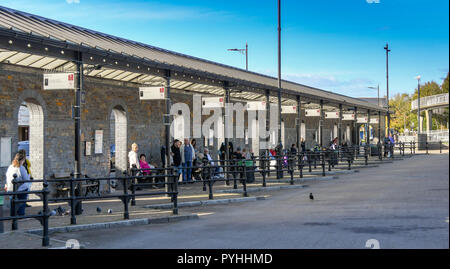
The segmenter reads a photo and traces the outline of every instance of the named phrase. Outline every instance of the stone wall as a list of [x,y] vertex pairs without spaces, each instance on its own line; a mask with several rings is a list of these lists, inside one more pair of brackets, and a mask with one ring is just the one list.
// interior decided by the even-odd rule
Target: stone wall
[[[83,88],[86,92],[86,104],[82,106],[81,127],[82,174],[86,174],[91,177],[108,176],[110,167],[110,145],[116,143],[110,138],[122,136],[124,140],[124,147],[121,154],[127,154],[134,142],[139,145],[139,153],[145,153],[149,161],[157,165],[161,165],[160,150],[165,140],[163,121],[162,117],[165,110],[165,101],[140,101],[136,84],[108,80],[99,78],[85,77],[83,83]],[[42,90],[43,70],[28,68],[6,64],[0,64],[0,137],[12,137],[12,152],[16,152],[18,139],[18,111],[21,103],[26,102],[30,104],[30,136],[34,143],[30,146],[32,167],[32,171],[35,178],[49,177],[55,173],[71,173],[74,169],[74,121],[71,116],[74,99],[74,91],[66,90]],[[296,142],[295,114],[282,114],[285,125],[285,148]],[[318,117],[302,117],[302,121],[306,123],[306,140],[308,149],[316,143],[315,133],[318,128]],[[172,103],[187,103],[192,112],[192,95],[172,89]],[[324,146],[329,143],[334,124],[337,124],[337,120],[324,120]],[[124,113],[123,121],[121,126],[127,126],[126,131],[122,127],[112,128],[111,114],[114,110]],[[102,154],[95,154],[95,130],[103,130]],[[244,138],[233,140],[234,148],[251,148],[251,138],[246,145]],[[216,157],[219,141],[215,139],[214,144],[209,147],[212,154]],[[85,141],[90,141],[92,146],[91,155],[85,156]],[[197,139],[198,149],[203,149],[204,139]],[[4,175],[7,167],[0,167],[0,173]],[[343,132],[345,132],[345,125],[353,123],[343,121]],[[244,128],[248,130],[247,114]],[[116,146],[116,155],[120,154],[118,146]],[[203,121],[210,116],[202,116]],[[191,122],[191,133],[193,127]]]

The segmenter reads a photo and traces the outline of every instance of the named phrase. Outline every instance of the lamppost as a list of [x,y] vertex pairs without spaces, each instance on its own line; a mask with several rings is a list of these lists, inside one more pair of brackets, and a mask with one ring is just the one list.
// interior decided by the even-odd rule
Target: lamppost
[[228,49],[228,51],[237,51],[245,55],[246,57],[246,71],[248,71],[248,45],[246,41],[246,44],[245,49],[236,49],[238,48],[232,49]]
[[420,120],[420,80],[421,76],[419,74],[416,78],[418,82],[418,98],[417,100],[418,110],[417,114],[418,118],[418,133],[420,133],[422,128]]
[[386,46],[384,48],[386,51],[386,78],[387,88],[386,86],[387,94],[387,114],[388,132],[388,136],[390,132],[390,113],[389,108],[390,110],[389,101],[389,83],[388,66],[388,53],[392,50],[389,50],[388,45],[387,43]]

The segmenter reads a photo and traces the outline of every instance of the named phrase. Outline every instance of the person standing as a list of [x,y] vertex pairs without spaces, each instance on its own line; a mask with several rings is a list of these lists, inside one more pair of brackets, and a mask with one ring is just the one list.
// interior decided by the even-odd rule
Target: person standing
[[296,156],[297,154],[297,149],[295,144],[293,144],[291,145],[290,154]]
[[171,147],[171,153],[173,161],[173,165],[177,174],[177,180],[180,175],[181,173],[181,166],[182,160],[180,152],[181,143],[182,142],[177,139],[176,139]]
[[[26,182],[18,183],[17,191],[29,191],[31,187],[31,183],[30,178],[27,172],[25,167],[23,165],[26,159],[26,156],[20,153],[16,153],[16,154],[11,164],[8,168],[6,174],[6,183],[5,188],[7,192],[13,192],[14,190],[13,185],[14,175],[16,175],[16,181],[30,181]],[[26,202],[20,202],[16,204],[17,206],[16,211],[17,215],[21,216],[25,215]],[[18,194],[17,197],[18,200],[26,200],[29,194]]]
[[181,154],[183,170],[182,169],[183,179],[183,183],[189,182],[189,184],[192,180],[192,165],[193,161],[195,158],[195,151],[188,138],[184,138],[184,144],[181,148],[180,153]]
[[[31,172],[31,162],[27,159],[26,158],[23,165],[27,171],[28,175],[29,175],[31,180],[33,179]],[[20,151],[19,149],[19,153],[26,157],[27,155],[25,149],[21,149]],[[26,202],[26,207],[33,207],[27,203]]]
[[301,146],[300,144],[302,152],[306,152],[306,147],[305,140],[302,136],[301,141]]
[[135,143],[132,144],[132,148],[131,150],[128,154],[129,162],[129,168],[133,168],[140,169],[140,166],[138,156],[138,149],[139,149],[137,144]]
[[[131,151],[128,153],[129,163],[129,167],[131,171],[131,175],[134,176],[140,171],[132,170],[135,169],[141,169],[139,162],[138,155],[138,153],[137,153],[139,149],[137,144],[133,142]],[[133,178],[132,182],[137,183],[137,180]],[[141,188],[137,186],[136,190],[141,190]]]

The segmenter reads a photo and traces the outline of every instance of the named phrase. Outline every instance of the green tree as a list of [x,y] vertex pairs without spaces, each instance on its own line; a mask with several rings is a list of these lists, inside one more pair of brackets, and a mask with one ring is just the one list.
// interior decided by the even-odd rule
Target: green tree
[[449,93],[449,73],[447,73],[447,75],[442,84],[441,87],[443,93]]
[[[420,85],[420,94],[421,98],[428,96],[440,94],[442,93],[442,89],[441,89],[440,85],[433,81],[429,82],[424,83],[426,84]],[[412,97],[412,100],[416,100],[418,96],[418,90],[416,89]]]
[[402,94],[397,94],[391,99],[390,103],[390,107],[394,112],[391,118],[391,128],[393,128],[399,132],[403,133],[405,127],[411,131],[413,125],[417,127],[417,120],[414,113],[411,113],[411,98],[408,94],[404,93]]

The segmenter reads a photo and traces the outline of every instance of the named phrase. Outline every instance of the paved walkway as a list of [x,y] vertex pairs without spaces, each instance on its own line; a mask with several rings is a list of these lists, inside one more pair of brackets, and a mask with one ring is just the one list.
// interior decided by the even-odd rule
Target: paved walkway
[[[270,199],[245,204],[186,209],[199,213],[201,219],[167,225],[162,224],[150,227],[142,226],[108,230],[102,233],[89,231],[55,235],[58,240],[76,239],[90,248],[266,248],[365,248],[368,239],[377,239],[381,248],[449,248],[449,165],[449,155],[441,155],[415,156],[407,161],[400,161],[383,165],[383,168],[369,168],[357,173],[319,184],[312,185],[307,189],[287,190],[269,193]],[[311,191],[315,196],[315,201],[310,201],[308,196]]]
[[[305,180],[301,183],[296,182],[296,184],[307,184],[308,189],[298,189],[290,191],[286,190],[278,191],[261,191],[249,194],[253,196],[265,196],[271,198],[267,201],[261,201],[245,204],[222,206],[215,206],[204,208],[180,208],[180,214],[200,213],[203,216],[212,216],[209,208],[213,208],[214,212],[233,212],[236,210],[237,217],[240,214],[253,214],[259,210],[265,215],[266,207],[270,208],[268,214],[277,214],[277,212],[271,212],[279,202],[280,204],[278,210],[283,212],[291,206],[285,208],[286,204],[296,204],[300,201],[291,201],[289,197],[287,199],[284,194],[294,193],[297,198],[300,193],[304,196],[310,190],[315,192],[314,188],[323,188],[325,185],[328,192],[329,185],[350,190],[360,185],[362,181],[351,182],[352,178],[360,179],[368,176],[373,177],[379,176],[380,168],[375,167],[373,168],[362,169],[360,173],[340,175],[340,179],[333,179],[333,181],[328,183],[318,184],[318,180]],[[116,199],[109,199],[102,201],[87,201],[83,202],[84,214],[77,217],[77,224],[83,224],[111,221],[123,220],[123,205],[121,201]],[[137,198],[137,206],[130,206],[130,219],[149,218],[155,218],[172,215],[171,210],[157,210],[144,208],[145,205],[167,203],[171,200],[166,197],[158,196],[160,197],[142,198]],[[33,246],[39,247],[40,243],[40,238],[35,236],[21,235],[17,232],[12,234],[0,235],[0,239],[12,239],[14,235],[21,237],[24,236],[30,240],[0,240],[0,248],[12,248],[16,247],[21,248],[34,248]],[[431,158],[436,158],[441,159],[443,155],[438,156],[434,155],[426,156],[422,155],[397,161],[391,164],[380,164],[384,167],[393,166],[393,168],[387,170],[383,168],[381,175],[392,173],[396,178],[398,175],[398,169],[402,170],[404,165],[415,167],[419,163],[427,162]],[[202,191],[202,184],[197,184],[180,185],[180,201],[208,200],[208,193]],[[224,193],[218,193],[223,190],[230,190],[232,187],[232,181],[230,186],[226,186],[223,181],[214,185],[214,190],[218,192],[214,194],[214,199],[233,198],[242,197],[242,194]],[[50,227],[55,227],[69,225],[70,221],[69,215],[62,217],[52,217],[50,223]],[[24,220],[19,222],[19,229],[22,231],[26,229],[41,228],[40,224],[35,220]],[[17,246],[7,244],[7,241],[26,242],[33,239],[34,245],[17,243]],[[57,238],[52,234],[52,243],[61,244],[61,242],[65,242],[64,238]],[[249,184],[248,188],[261,187],[261,180],[258,176],[256,184]],[[289,183],[268,183],[267,186],[285,186]],[[38,203],[28,211],[30,212],[39,211]],[[373,188],[378,188],[378,181],[368,180],[374,185]],[[174,246],[157,244],[152,247],[167,247],[171,248]],[[331,203],[334,204],[346,201],[336,198],[336,201]],[[96,207],[101,207],[103,212],[99,213],[96,212]],[[320,226],[329,226],[328,224],[324,225],[318,224],[319,225],[310,224],[311,227]],[[5,226],[6,230],[10,230],[10,224],[7,222]],[[113,210],[112,214],[106,213],[109,208]],[[316,205],[320,204],[321,198],[313,204]],[[334,196],[334,191],[326,197]],[[137,229],[147,229],[144,227],[134,227]],[[134,247],[132,246],[122,246],[118,245],[115,247]],[[206,245],[201,247],[214,247],[214,243],[212,246]],[[250,212],[241,212],[246,209],[250,210]],[[153,246],[150,245],[142,246],[144,248]],[[448,164],[447,166],[447,180],[448,178]],[[384,187],[389,186],[389,182],[388,185],[382,184]],[[63,202],[62,206],[68,208]],[[170,224],[173,225],[185,225],[183,224]],[[53,204],[51,208],[58,206]],[[447,181],[447,191],[448,189],[448,179]],[[316,212],[310,212],[314,215]],[[448,159],[448,155],[444,155]],[[321,171],[321,167],[317,168]],[[336,212],[335,208],[332,212]],[[98,234],[98,230],[94,233]],[[221,247],[228,247],[224,245]]]

